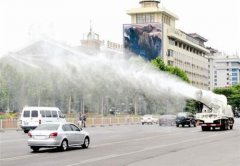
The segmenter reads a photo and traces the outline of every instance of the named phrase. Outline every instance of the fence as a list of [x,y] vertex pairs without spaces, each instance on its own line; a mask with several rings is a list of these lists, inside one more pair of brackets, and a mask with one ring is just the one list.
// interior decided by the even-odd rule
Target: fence
[[[130,124],[136,124],[140,123],[140,117],[100,117],[98,118],[87,118],[86,125],[87,126],[91,127],[98,126],[106,126]],[[20,120],[16,118],[12,118],[10,119],[0,119],[0,130],[7,129],[20,129]],[[75,118],[67,118],[67,121],[73,123],[78,124],[78,120]]]

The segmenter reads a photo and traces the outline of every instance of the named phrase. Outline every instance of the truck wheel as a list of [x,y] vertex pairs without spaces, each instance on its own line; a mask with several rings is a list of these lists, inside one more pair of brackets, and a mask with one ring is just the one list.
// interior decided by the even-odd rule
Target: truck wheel
[[229,121],[226,121],[225,126],[225,130],[228,130],[229,128]]
[[225,130],[226,129],[225,125],[226,127],[226,121],[225,120],[221,120],[221,123],[220,130]]
[[204,126],[200,127],[202,128],[202,131],[206,131],[206,127]]
[[222,125],[220,128],[220,130],[225,130],[225,126]]

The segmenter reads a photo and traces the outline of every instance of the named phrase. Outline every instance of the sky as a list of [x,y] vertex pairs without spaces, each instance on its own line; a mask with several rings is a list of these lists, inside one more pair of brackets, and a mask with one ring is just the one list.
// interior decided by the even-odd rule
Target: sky
[[[23,48],[33,41],[38,39],[43,36],[74,46],[80,45],[80,41],[89,30],[90,21],[94,32],[99,34],[101,40],[108,40],[122,44],[122,32],[123,24],[127,24],[131,23],[130,17],[125,12],[130,9],[140,7],[139,0],[51,0],[0,0],[0,55],[16,51]],[[240,54],[240,0],[180,0],[161,0],[160,5],[177,15],[179,19],[176,23],[176,28],[188,33],[198,33],[209,41],[204,45],[211,47],[228,54]]]

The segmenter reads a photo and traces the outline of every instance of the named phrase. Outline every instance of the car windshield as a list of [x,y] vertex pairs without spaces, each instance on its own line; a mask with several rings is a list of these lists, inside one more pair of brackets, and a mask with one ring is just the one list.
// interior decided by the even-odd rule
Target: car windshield
[[57,130],[59,126],[59,124],[42,124],[38,126],[35,130]]
[[160,117],[165,118],[175,118],[175,115],[163,115]]
[[152,117],[152,115],[144,115],[144,117]]
[[179,112],[177,116],[180,117],[186,117],[188,115],[186,113],[182,112],[180,114]]

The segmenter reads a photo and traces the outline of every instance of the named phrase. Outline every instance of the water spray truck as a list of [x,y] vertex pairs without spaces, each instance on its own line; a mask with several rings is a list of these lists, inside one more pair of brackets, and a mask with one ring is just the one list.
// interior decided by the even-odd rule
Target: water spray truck
[[214,92],[203,90],[198,90],[196,94],[196,99],[202,103],[202,107],[201,112],[196,114],[196,118],[203,131],[208,131],[212,128],[214,131],[216,127],[221,129],[219,130],[224,130],[233,129],[234,119],[234,117],[233,112],[231,106],[227,104],[227,100],[226,96],[213,93]]

